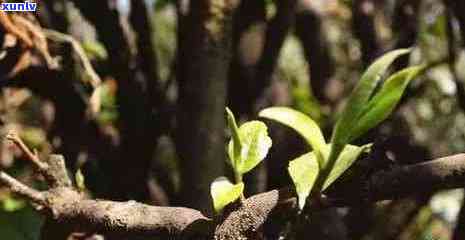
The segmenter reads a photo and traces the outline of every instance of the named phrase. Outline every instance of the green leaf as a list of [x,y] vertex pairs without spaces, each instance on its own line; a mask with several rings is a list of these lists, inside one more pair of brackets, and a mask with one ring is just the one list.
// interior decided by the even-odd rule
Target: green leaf
[[362,76],[359,82],[351,94],[341,115],[336,123],[331,139],[331,149],[325,165],[320,167],[322,170],[320,174],[321,177],[317,183],[317,187],[321,189],[326,178],[328,178],[333,167],[335,167],[336,161],[346,145],[350,141],[353,130],[364,110],[378,83],[389,67],[397,58],[410,52],[410,49],[399,49],[387,53],[380,57],[372,64],[368,68]]
[[321,156],[322,150],[326,144],[325,140],[321,131],[317,123],[310,118],[306,115],[298,111],[285,107],[272,107],[260,111],[259,116],[265,118],[273,120],[283,124],[293,129],[299,133],[306,141],[310,145],[314,151],[318,152],[318,161],[321,165],[324,160]]
[[243,194],[244,186],[243,182],[233,185],[227,178],[223,177],[218,177],[211,185],[211,194],[213,201],[214,208],[217,213],[221,212],[222,209],[229,204],[235,201]]
[[232,151],[228,151],[229,157],[232,165],[235,170],[236,166],[236,160],[240,157],[242,146],[240,138],[239,130],[237,126],[235,118],[232,112],[229,108],[226,107],[227,118],[228,126],[231,131],[232,138],[233,142],[229,144],[231,145],[232,143]]
[[6,197],[8,198],[3,199],[2,203],[3,205],[3,210],[7,212],[13,212],[21,209],[25,207],[26,206],[26,202],[24,200],[15,198],[11,196]]
[[336,161],[336,163],[332,169],[331,170],[328,176],[324,181],[323,187],[322,190],[324,190],[328,187],[344,173],[355,161],[360,155],[362,153],[365,151],[369,150],[371,144],[368,144],[360,147],[352,145],[346,145],[344,149],[339,156]]
[[[373,63],[369,67],[362,76],[358,84],[355,88],[350,96],[346,105],[339,119],[336,124],[331,140],[332,146],[329,162],[334,161],[342,150],[344,145],[348,143],[352,130],[359,118],[378,83],[381,78],[385,73],[390,65],[394,62],[395,59],[410,52],[410,49],[400,49],[389,52],[382,56]],[[332,163],[328,165],[334,164]]]
[[[241,148],[240,155],[235,157],[234,162],[234,167],[236,172],[240,175],[242,175],[253,169],[256,166],[265,158],[272,143],[271,139],[268,135],[267,129],[266,125],[262,122],[258,121],[252,121],[244,123],[238,130],[238,133],[242,147]],[[233,153],[235,144],[235,141],[230,141],[228,150],[230,157]]]
[[81,169],[78,169],[75,175],[75,179],[76,185],[79,191],[84,191],[86,190],[85,183],[85,179],[83,174],[82,173]]
[[365,133],[370,129],[374,127],[384,120],[390,115],[397,104],[400,100],[409,82],[425,69],[425,66],[415,66],[406,68],[397,72],[388,78],[380,90],[369,102],[364,109],[363,114],[359,119],[351,133],[350,141],[354,140]]
[[309,153],[305,154],[290,162],[288,167],[288,171],[294,183],[296,191],[298,196],[298,200],[299,208],[302,210],[317,178],[319,169],[318,162],[313,151]]
[[98,60],[102,60],[107,59],[108,55],[107,51],[106,51],[105,47],[98,42],[94,41],[85,41],[82,43],[82,47],[85,52],[87,57],[92,60],[96,59]]

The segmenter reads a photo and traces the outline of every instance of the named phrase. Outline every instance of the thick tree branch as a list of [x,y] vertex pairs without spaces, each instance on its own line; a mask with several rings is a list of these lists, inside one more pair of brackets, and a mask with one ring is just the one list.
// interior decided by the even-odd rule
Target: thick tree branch
[[165,239],[174,236],[181,237],[182,240],[185,237],[208,232],[213,222],[204,216],[198,211],[193,209],[178,207],[159,207],[138,203],[134,201],[122,202],[91,200],[72,200],[68,202],[61,201],[54,205],[53,209],[56,213],[55,218],[61,223],[70,224],[76,227],[75,230],[79,230],[87,232],[96,232],[111,236],[125,237],[135,236],[138,238],[146,236],[156,236]]
[[[84,195],[65,184],[57,185],[47,191],[39,192],[19,182],[5,173],[0,171],[0,181],[14,192],[23,196],[43,208],[43,212],[65,227],[74,230],[103,233],[107,235],[121,237],[129,236],[134,237],[157,236],[165,238],[212,239],[254,239],[260,236],[261,228],[266,221],[276,215],[286,214],[291,216],[296,213],[296,200],[295,193],[289,189],[274,190],[253,196],[245,200],[240,204],[229,206],[221,217],[215,222],[198,211],[193,209],[178,207],[155,207],[131,201],[125,202],[118,202],[86,199]],[[314,210],[331,207],[353,205],[362,202],[372,202],[381,200],[396,199],[419,193],[430,193],[440,189],[447,189],[465,187],[465,154],[455,155],[413,165],[398,166],[374,173],[367,181],[356,189],[345,190],[346,196],[340,196],[336,199],[327,198],[323,199],[309,199],[309,207]],[[46,163],[50,166],[52,161],[60,163],[46,169],[52,175],[51,171],[56,172],[61,172],[65,171],[63,160],[52,155]],[[67,175],[54,173],[61,179],[65,178],[69,179]],[[46,179],[47,183],[54,184]]]
[[391,169],[380,171],[375,173],[368,179],[364,185],[356,189],[344,190],[345,193],[341,195],[336,199],[324,199],[319,207],[332,207],[349,206],[357,204],[360,205],[360,202],[373,202],[377,201],[398,199],[415,194],[424,193],[432,193],[438,190],[460,188],[465,186],[465,154],[457,154],[433,160],[411,165],[397,166]]

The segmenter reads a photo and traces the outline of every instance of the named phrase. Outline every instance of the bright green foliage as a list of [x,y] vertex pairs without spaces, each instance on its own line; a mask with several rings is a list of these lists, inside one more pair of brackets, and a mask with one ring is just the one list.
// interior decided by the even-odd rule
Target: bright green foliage
[[[240,158],[241,151],[242,147],[241,142],[239,135],[239,130],[233,114],[228,107],[226,109],[228,126],[231,132],[232,138],[232,151],[228,150],[229,156],[231,163],[234,169],[236,165],[235,162],[236,159]],[[231,146],[231,143],[228,145]]]
[[394,108],[400,100],[409,82],[426,68],[423,66],[415,66],[406,68],[397,72],[387,79],[382,87],[368,103],[363,110],[363,114],[359,118],[356,125],[352,130],[350,141],[354,140],[387,118],[392,112]]
[[259,116],[265,118],[274,120],[283,124],[293,129],[299,133],[306,141],[310,145],[314,151],[318,152],[318,161],[320,165],[324,164],[322,154],[321,156],[322,150],[326,144],[325,140],[321,131],[319,127],[316,122],[306,115],[302,113],[292,109],[285,107],[273,107],[262,110],[259,114]]
[[309,153],[305,154],[290,162],[288,167],[288,171],[294,183],[298,197],[298,202],[300,210],[304,207],[306,200],[310,193],[317,178],[319,169],[318,163],[314,151]]
[[87,57],[92,60],[104,60],[108,58],[108,54],[104,46],[99,43],[100,42],[92,41],[85,41],[82,43],[82,47],[85,52]]
[[347,145],[338,157],[334,166],[331,170],[330,173],[326,179],[325,179],[322,190],[324,190],[328,187],[344,173],[355,161],[364,151],[368,151],[371,145],[372,144],[368,144],[360,147],[352,145]]
[[[400,49],[389,52],[378,59],[371,65],[369,67],[362,76],[358,84],[355,88],[350,96],[344,109],[339,119],[336,123],[331,140],[332,146],[327,165],[331,168],[346,144],[348,143],[352,134],[353,126],[355,126],[359,119],[382,76],[384,75],[388,68],[394,61],[397,58],[410,52],[410,49]],[[327,173],[323,173],[323,175],[327,175]]]
[[81,169],[78,169],[75,175],[75,179],[76,185],[79,191],[85,191],[86,187],[85,186],[85,179],[83,174],[82,173]]
[[230,157],[234,156],[233,162],[234,162],[233,166],[238,174],[242,175],[253,169],[256,166],[266,157],[268,151],[272,144],[271,138],[269,138],[266,125],[262,122],[258,121],[251,121],[243,124],[239,129],[239,134],[241,145],[240,155],[235,155],[235,141],[230,141],[228,151]]
[[253,121],[247,122],[238,127],[233,113],[226,107],[227,121],[231,132],[232,138],[229,142],[227,151],[231,165],[234,171],[236,180],[236,184],[234,185],[225,178],[223,177],[216,180],[211,186],[211,194],[213,199],[215,210],[218,212],[228,204],[234,201],[238,198],[243,195],[244,185],[242,181],[242,176],[258,165],[266,156],[272,144],[271,138],[268,136],[267,127],[263,122],[257,121]]
[[7,212],[13,212],[21,209],[25,207],[26,206],[26,202],[24,200],[15,198],[11,196],[9,196],[2,200],[3,210]]
[[235,201],[243,194],[244,184],[241,182],[234,185],[228,179],[224,177],[220,177],[215,180],[211,185],[211,195],[213,199],[214,210],[218,213],[226,206],[231,203]]
[[269,138],[266,125],[262,122],[258,121],[251,121],[245,123],[238,128],[234,117],[232,113],[229,109],[226,109],[227,114],[228,124],[232,134],[232,138],[228,145],[228,154],[233,168],[238,179],[242,178],[242,175],[253,169],[256,166],[265,158],[272,143],[271,139]]
[[386,72],[389,67],[398,57],[409,53],[410,49],[400,49],[388,53],[381,57],[372,64],[363,75],[350,97],[335,126],[330,143],[327,145],[318,125],[311,119],[304,114],[288,108],[280,107],[274,107],[266,109],[260,112],[259,116],[277,121],[296,130],[314,150],[290,162],[288,170],[295,185],[299,200],[299,207],[303,208],[307,197],[313,191],[323,191],[341,176],[355,161],[363,152],[369,150],[370,144],[360,147],[347,144],[365,133],[387,118],[400,100],[409,82],[424,70],[426,66],[416,66],[407,68],[393,74],[380,86],[380,90],[375,92],[381,78]]

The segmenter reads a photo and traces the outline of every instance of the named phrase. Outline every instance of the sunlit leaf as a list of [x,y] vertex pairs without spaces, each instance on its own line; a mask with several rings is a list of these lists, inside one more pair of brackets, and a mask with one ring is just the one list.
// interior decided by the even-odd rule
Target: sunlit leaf
[[234,169],[235,167],[236,169],[236,162],[238,158],[240,158],[241,149],[242,147],[239,132],[235,118],[232,112],[229,108],[226,108],[228,126],[231,132],[232,138],[232,143],[230,143],[231,150],[229,151],[228,152],[231,163]]
[[26,202],[25,201],[21,199],[17,199],[11,196],[8,197],[2,200],[3,210],[7,212],[11,212],[19,210],[25,207],[26,206]]
[[86,187],[85,186],[85,179],[83,174],[82,173],[81,169],[78,169],[75,175],[75,179],[76,185],[79,191],[85,191]]
[[98,42],[94,41],[85,41],[82,43],[82,47],[84,50],[89,59],[95,59],[102,60],[107,59],[108,55],[107,51],[106,51],[105,47]]
[[[285,107],[272,107],[262,110],[259,114],[259,116],[265,118],[277,121],[293,129],[299,133],[313,149],[321,154],[321,152],[326,143],[322,133],[319,127],[316,122],[306,115],[298,111]],[[325,160],[319,157],[318,161],[321,163]]]
[[371,144],[370,144],[359,147],[351,145],[346,145],[344,149],[339,156],[336,161],[336,163],[330,172],[327,178],[325,179],[322,190],[324,190],[328,187],[344,173],[357,159],[360,155],[362,153],[370,148]]
[[[272,143],[271,139],[268,135],[267,129],[266,125],[262,122],[258,121],[252,121],[242,124],[238,130],[239,135],[241,144],[241,148],[240,155],[235,158],[234,162],[235,170],[241,175],[248,172],[256,166],[265,158]],[[234,148],[234,141],[230,141],[228,148],[229,155],[233,154]]]
[[341,151],[343,147],[349,140],[350,134],[353,127],[357,121],[365,106],[381,78],[395,59],[402,55],[409,53],[410,49],[399,49],[387,53],[378,59],[371,65],[369,67],[362,76],[358,84],[355,88],[350,96],[344,109],[339,119],[336,124],[331,141],[333,145],[331,151],[337,153]]
[[309,153],[305,154],[290,162],[288,167],[288,171],[294,183],[295,187],[298,197],[299,208],[303,210],[306,200],[310,193],[317,178],[319,169],[318,162],[313,151]]
[[426,67],[422,66],[413,66],[399,71],[388,78],[381,88],[369,102],[364,109],[363,114],[356,123],[356,125],[352,131],[351,137],[351,141],[357,138],[370,129],[374,127],[384,120],[390,115],[397,104],[400,100],[409,82],[419,74]]
[[220,177],[215,180],[211,185],[211,194],[213,201],[214,208],[217,213],[221,211],[224,207],[233,202],[237,200],[243,193],[244,185],[242,182],[234,185],[228,179],[224,177]]
[[345,107],[336,123],[331,140],[331,150],[325,166],[322,167],[322,174],[323,178],[327,178],[329,173],[334,166],[337,159],[346,144],[350,141],[351,133],[359,118],[363,112],[379,81],[385,73],[390,65],[394,62],[395,59],[410,52],[410,49],[399,49],[387,53],[379,58],[372,64],[369,67],[362,76],[358,84],[353,91],[348,100]]

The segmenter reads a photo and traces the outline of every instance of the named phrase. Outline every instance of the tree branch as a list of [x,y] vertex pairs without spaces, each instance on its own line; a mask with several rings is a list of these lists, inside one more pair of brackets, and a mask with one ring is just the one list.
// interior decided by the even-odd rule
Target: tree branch
[[159,207],[138,203],[134,201],[120,202],[93,200],[75,200],[67,202],[60,201],[52,207],[56,212],[55,218],[61,223],[70,224],[76,227],[75,230],[96,232],[104,234],[107,236],[127,237],[131,236],[133,237],[156,236],[165,239],[173,236],[182,237],[197,235],[201,233],[207,234],[213,222],[198,211],[193,209],[178,207]]
[[[242,204],[230,205],[215,222],[197,210],[180,207],[159,207],[138,203],[134,201],[120,202],[97,200],[90,200],[67,184],[54,185],[47,191],[39,192],[19,182],[4,172],[0,172],[0,181],[8,187],[12,192],[17,193],[43,208],[42,212],[52,218],[64,227],[80,231],[103,233],[109,236],[126,237],[135,237],[156,236],[164,238],[193,238],[225,240],[230,239],[254,239],[259,236],[263,224],[269,219],[277,215],[295,216],[297,201],[294,191],[290,189],[275,190],[255,195],[243,201]],[[464,187],[465,183],[465,154],[458,154],[422,163],[395,167],[391,169],[379,171],[370,176],[367,181],[356,189],[344,190],[346,196],[339,196],[336,200],[329,197],[322,199],[309,199],[307,210],[315,210],[332,207],[358,205],[362,202],[372,202],[381,200],[396,199],[419,193],[431,193],[437,190]],[[66,170],[62,159],[52,155],[46,163],[49,167],[44,170],[59,179],[70,179],[62,173]],[[47,183],[51,184],[48,178]]]
[[457,154],[433,160],[411,165],[396,166],[391,169],[375,172],[367,181],[365,184],[357,189],[344,190],[345,194],[340,196],[336,199],[326,199],[320,202],[321,206],[326,207],[334,207],[349,206],[357,204],[360,205],[360,202],[372,202],[398,199],[420,193],[432,193],[439,190],[461,188],[465,186],[465,154]]
[[45,199],[42,193],[39,192],[25,185],[17,180],[6,173],[2,171],[0,173],[0,182],[4,184],[6,186],[14,193],[26,198],[32,202],[40,205],[44,205],[45,203]]

